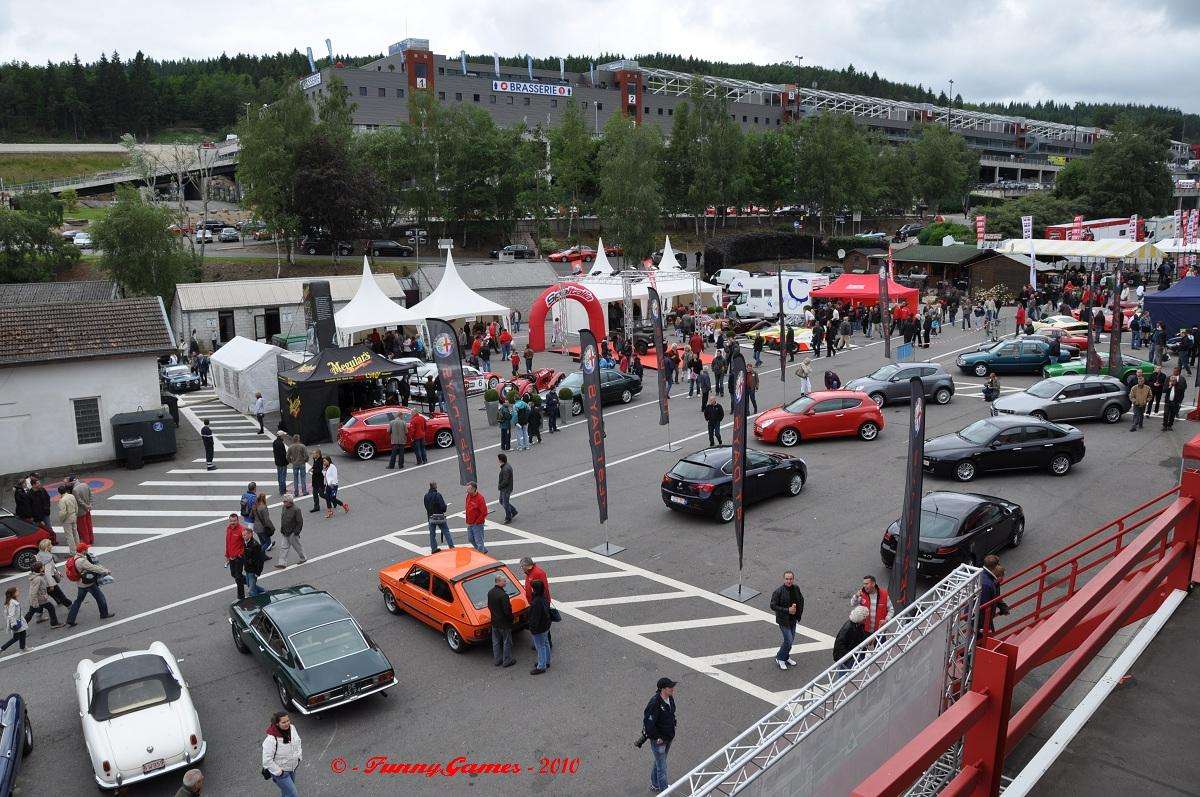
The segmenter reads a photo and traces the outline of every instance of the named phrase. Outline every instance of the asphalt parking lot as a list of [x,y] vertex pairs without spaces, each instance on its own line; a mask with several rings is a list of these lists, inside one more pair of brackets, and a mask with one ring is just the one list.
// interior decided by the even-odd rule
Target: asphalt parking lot
[[[650,754],[634,748],[641,712],[660,674],[678,679],[679,734],[670,756],[670,775],[677,778],[830,663],[831,638],[846,617],[849,596],[865,573],[887,578],[878,553],[881,531],[899,514],[904,482],[907,406],[885,407],[886,428],[874,442],[849,439],[803,444],[789,451],[807,461],[809,480],[800,497],[772,499],[747,510],[744,582],[764,593],[743,605],[716,594],[739,579],[732,526],[667,511],[658,493],[661,476],[679,457],[707,443],[697,401],[676,388],[670,434],[683,448],[664,452],[652,377],[634,404],[605,408],[610,520],[598,525],[584,424],[576,419],[529,452],[512,452],[519,514],[510,526],[491,525],[487,542],[499,559],[542,558],[565,621],[555,626],[553,669],[538,679],[527,675],[534,658],[526,635],[517,637],[518,667],[496,670],[484,648],[455,656],[437,633],[410,618],[388,615],[377,592],[377,569],[425,550],[427,539],[420,499],[430,480],[438,481],[454,513],[463,509],[452,452],[433,451],[428,465],[389,472],[382,460],[363,463],[340,457],[342,495],[353,511],[331,520],[305,513],[307,565],[268,573],[264,587],[310,583],[337,595],[391,659],[401,682],[386,698],[374,697],[317,718],[297,718],[306,756],[297,781],[302,793],[508,794],[513,793],[629,794],[646,790]],[[209,744],[204,770],[213,794],[271,794],[276,790],[259,778],[258,747],[277,700],[268,674],[232,647],[225,616],[234,588],[222,561],[224,519],[249,478],[275,493],[269,441],[245,418],[199,394],[189,397],[183,434],[191,438],[193,420],[206,415],[219,427],[218,471],[206,472],[196,453],[139,470],[81,474],[114,481],[96,500],[97,546],[118,580],[105,590],[118,617],[102,622],[89,602],[74,629],[53,632],[33,625],[27,654],[0,656],[0,673],[28,699],[39,745],[22,770],[28,794],[90,794],[95,792],[80,733],[72,679],[77,662],[164,641],[181,661]],[[1035,470],[982,476],[965,489],[1004,497],[1023,505],[1028,524],[1024,544],[1002,556],[1012,573],[1176,483],[1181,446],[1193,431],[1186,420],[1164,433],[1156,416],[1137,434],[1128,433],[1128,415],[1121,424],[1083,423],[1088,455],[1063,479]],[[928,407],[927,436],[954,431],[985,415],[980,379],[956,373],[954,356],[982,340],[979,332],[948,330],[917,358],[939,360],[955,374],[957,394],[949,405]],[[782,673],[771,660],[779,639],[766,603],[784,568],[793,569],[807,601],[795,652],[798,667]],[[519,775],[438,776],[365,774],[372,755],[394,762],[519,762]],[[478,410],[472,412],[483,494],[494,502],[498,434]],[[832,365],[845,383],[882,363],[882,344],[855,339],[860,347],[838,354]],[[760,411],[797,393],[794,375],[780,385],[777,356],[766,356],[761,372]],[[580,759],[575,774],[540,774],[544,759]],[[131,788],[135,795],[174,793],[177,776]],[[627,549],[613,559],[589,551],[607,538]],[[1037,378],[1009,376],[1001,379],[1004,389],[1023,389]],[[542,354],[534,366],[573,367],[554,354]],[[955,482],[926,477],[925,489],[961,489]],[[466,544],[462,514],[449,518],[457,540]],[[827,360],[815,360],[818,383]]]

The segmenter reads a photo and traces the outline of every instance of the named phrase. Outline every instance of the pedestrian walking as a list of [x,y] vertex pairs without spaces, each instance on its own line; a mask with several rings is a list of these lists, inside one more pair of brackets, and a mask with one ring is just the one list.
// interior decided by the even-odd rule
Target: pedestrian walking
[[545,413],[548,424],[548,431],[552,434],[558,432],[557,425],[560,410],[559,399],[553,387],[546,395],[545,402]]
[[390,456],[387,469],[395,469],[398,461],[400,470],[404,468],[404,457],[408,436],[408,427],[402,414],[396,413],[389,423]]
[[209,355],[202,353],[197,358],[197,369],[200,379],[201,385],[205,387],[209,386],[208,378],[211,365]]
[[244,562],[243,558],[244,550],[243,531],[245,527],[237,514],[231,512],[225,531],[225,561],[231,577],[235,582],[239,601],[245,597]]
[[326,518],[333,518],[334,506],[339,506],[348,514],[350,510],[349,504],[338,498],[338,470],[329,456],[323,457],[324,476],[325,482]]
[[552,623],[549,602],[545,592],[544,581],[538,580],[531,583],[531,588],[528,599],[529,603],[529,608],[527,616],[527,623],[537,654],[537,662],[529,674],[534,675],[544,674],[549,667],[551,659],[551,649],[548,639]]
[[213,432],[208,419],[206,419],[202,422],[201,435],[206,465],[206,470],[211,471],[216,469],[214,462],[215,445]]
[[308,486],[305,466],[309,456],[308,451],[298,434],[292,437],[287,449],[287,460],[292,469],[293,495],[299,497],[307,494]]
[[257,486],[256,482],[249,482],[246,491],[241,495],[239,510],[243,524],[248,525],[252,527],[254,523],[254,511],[257,501]]
[[68,561],[67,574],[70,579],[73,570],[78,577],[78,587],[77,595],[69,608],[66,625],[75,626],[78,612],[87,596],[91,595],[96,602],[102,619],[108,619],[115,616],[115,612],[109,610],[106,599],[99,587],[101,579],[111,575],[110,571],[98,563],[89,551],[90,545],[80,542],[76,549],[76,554]]
[[182,784],[173,797],[195,797],[202,793],[204,777],[201,770],[194,768],[186,771],[183,775]]
[[510,405],[506,401],[503,395],[500,395],[497,411],[497,421],[500,432],[500,449],[503,451],[511,450],[511,433],[513,421],[513,411]]
[[783,583],[771,594],[770,607],[775,614],[776,622],[780,629],[782,640],[781,646],[775,657],[776,663],[781,670],[786,670],[790,666],[796,666],[796,662],[791,657],[791,650],[794,643],[796,626],[802,617],[804,606],[804,597],[795,582],[794,572],[789,570],[783,573]]
[[[63,624],[59,622],[54,605],[50,600],[49,587],[46,574],[41,568],[35,566],[29,573],[29,607],[24,617],[27,623],[35,613],[38,617],[37,623],[49,621],[52,629],[64,628]],[[42,617],[43,611],[48,616]]]
[[839,326],[839,336],[838,349],[845,349],[849,347],[852,334],[852,326],[848,317],[843,317]]
[[788,355],[788,363],[794,362],[796,349],[795,338],[795,329],[790,325],[785,326],[785,332],[783,344]]
[[256,392],[254,400],[252,404],[252,412],[258,422],[259,426],[258,432],[260,435],[264,433],[265,400],[260,392]]
[[474,548],[483,553],[488,553],[484,540],[484,525],[488,512],[487,501],[479,491],[476,482],[469,482],[466,488],[465,513],[469,541]]
[[1169,378],[1165,390],[1166,404],[1163,419],[1163,430],[1172,429],[1186,394],[1187,382],[1180,372],[1180,368],[1176,367],[1173,373]]
[[87,481],[79,480],[75,475],[69,475],[66,480],[77,503],[77,513],[76,524],[80,541],[85,542],[90,545],[94,543],[94,529],[92,521],[92,513],[93,497],[92,490]]
[[1150,387],[1146,382],[1143,374],[1139,371],[1137,375],[1136,382],[1130,389],[1129,394],[1133,412],[1133,423],[1130,429],[1131,432],[1137,431],[1143,427],[1146,408],[1153,397],[1153,393]]
[[751,409],[756,415],[758,412],[756,394],[760,384],[758,372],[753,368],[747,368],[745,376],[746,400],[746,406]]
[[78,503],[67,484],[61,484],[57,491],[59,495],[58,508],[59,520],[62,526],[68,550],[73,550],[81,542],[77,527]]
[[713,386],[717,396],[724,396],[724,382],[728,368],[728,362],[721,348],[718,348],[713,360],[710,364],[713,377]]
[[724,410],[722,405],[718,402],[716,396],[708,397],[708,403],[704,405],[703,411],[703,415],[707,423],[707,429],[710,446],[723,445],[721,434],[721,425],[724,415]]
[[761,332],[755,336],[752,347],[754,363],[756,366],[760,366],[762,362],[762,354],[764,346],[763,336]]
[[712,387],[712,380],[709,372],[705,370],[701,370],[697,378],[697,385],[701,398],[701,405],[702,409],[708,405],[709,397]]
[[503,329],[499,335],[500,353],[503,359],[508,360],[511,354],[512,344],[513,338],[511,332],[507,329]]
[[[852,608],[847,619],[837,633],[833,650],[833,656],[835,663],[840,661],[851,651],[867,639],[868,635],[864,623],[869,617],[869,610],[864,606],[859,605]],[[837,675],[848,672],[852,665],[858,663],[856,659],[839,667],[836,671]]]
[[[988,377],[982,388],[981,395],[982,399],[985,403],[992,404],[1000,395],[1000,384],[996,374],[993,371]],[[994,415],[995,411],[989,408],[990,412]]]
[[277,569],[285,569],[288,565],[288,558],[290,551],[294,550],[298,558],[297,564],[302,564],[307,561],[299,538],[303,528],[303,518],[302,513],[294,503],[294,497],[290,494],[285,493],[282,497],[281,521],[278,528],[283,539],[283,551],[279,562],[273,566]]
[[534,351],[528,343],[523,352],[523,355],[526,367],[526,372],[532,374],[533,368]]
[[254,530],[264,551],[270,551],[275,545],[273,538],[276,528],[271,518],[268,502],[269,496],[264,493],[259,493],[255,501],[254,512]]
[[52,541],[48,539],[41,539],[38,544],[38,552],[36,556],[37,567],[46,578],[48,594],[59,606],[69,607],[71,602],[62,591],[61,584],[62,576],[59,572],[52,551]]
[[677,370],[678,366],[674,354],[668,354],[664,359],[663,364],[665,379],[665,386],[668,394],[676,382]]
[[826,330],[819,317],[812,329],[811,333],[812,347],[815,358],[820,358]]
[[292,724],[288,713],[281,711],[272,715],[271,721],[261,746],[261,761],[264,777],[268,777],[280,789],[280,797],[299,797],[295,782],[298,768],[302,760],[302,747],[300,735],[297,728]]
[[497,456],[499,463],[498,491],[500,504],[505,510],[504,522],[509,524],[519,511],[511,504],[510,500],[514,484],[514,474],[512,466],[508,462],[507,454],[502,453]]
[[273,459],[276,471],[278,493],[282,494],[287,491],[287,475],[289,463],[287,456],[287,435],[285,431],[278,430],[272,443]]
[[520,363],[520,358],[516,351],[513,351],[509,358],[513,378],[517,377],[519,373]]
[[250,597],[254,597],[266,591],[257,585],[257,579],[261,576],[264,564],[267,558],[263,547],[249,528],[242,527],[242,538],[243,552],[242,559],[243,577]]
[[19,653],[26,650],[26,637],[28,626],[27,620],[22,616],[18,587],[11,587],[5,590],[4,609],[6,624],[11,636],[0,648],[0,653],[14,644],[19,644]]
[[312,490],[313,506],[309,513],[320,512],[320,502],[325,493],[324,460],[320,449],[315,449],[311,452],[310,467],[310,481]]
[[496,575],[495,586],[487,593],[487,603],[490,616],[490,626],[494,666],[501,667],[513,666],[516,662],[512,654],[512,641],[513,615],[511,602],[506,589],[508,583],[505,575]]
[[439,401],[439,392],[438,383],[433,376],[428,376],[424,386],[425,395],[428,408],[428,414],[432,416],[437,408]]
[[992,633],[994,629],[994,617],[1003,616],[1009,613],[1008,606],[1002,601],[994,601],[1000,594],[999,585],[1003,575],[1003,567],[998,556],[989,553],[983,560],[983,571],[981,575],[981,589],[979,602],[980,608],[978,622],[979,633]]
[[656,792],[665,790],[669,785],[667,759],[676,731],[677,724],[676,711],[676,703],[673,696],[677,683],[666,676],[657,681],[655,694],[650,700],[643,713],[643,733],[650,742],[653,762],[650,774],[650,789]]
[[1148,380],[1153,396],[1153,413],[1160,413],[1162,398],[1167,382],[1167,376],[1162,369],[1161,363],[1156,363],[1155,368]]
[[894,616],[894,608],[886,590],[878,585],[874,576],[868,575],[863,577],[861,588],[850,598],[851,606],[862,606],[868,609],[868,616],[865,627],[868,634],[872,634],[888,622]]
[[425,416],[418,412],[412,412],[407,429],[407,437],[411,445],[418,465],[426,464],[428,460],[426,444],[427,424]]
[[423,501],[427,516],[430,539],[430,553],[438,553],[437,529],[441,529],[442,539],[446,546],[452,550],[455,546],[448,525],[446,517],[447,505],[445,500],[438,490],[436,482],[430,482],[428,491],[424,496]]
[[807,394],[812,392],[811,376],[813,368],[811,358],[805,357],[795,371],[796,376],[800,378],[800,390],[801,394]]
[[523,398],[519,397],[513,406],[514,418],[516,424],[517,438],[516,450],[530,450],[529,433],[529,405]]

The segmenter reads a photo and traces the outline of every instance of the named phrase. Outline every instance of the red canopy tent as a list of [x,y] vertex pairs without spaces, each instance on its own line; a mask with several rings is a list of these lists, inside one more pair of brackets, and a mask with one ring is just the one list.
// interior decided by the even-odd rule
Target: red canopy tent
[[[879,277],[875,274],[843,274],[827,286],[810,292],[811,297],[819,299],[834,300],[843,299],[868,305],[878,304],[879,294]],[[905,304],[911,311],[917,309],[919,298],[919,290],[901,285],[889,278],[888,283],[889,301]]]

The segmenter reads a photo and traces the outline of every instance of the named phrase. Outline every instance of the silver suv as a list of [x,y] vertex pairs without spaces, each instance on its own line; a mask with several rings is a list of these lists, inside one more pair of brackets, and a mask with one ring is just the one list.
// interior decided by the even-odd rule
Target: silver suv
[[941,405],[949,403],[955,392],[953,376],[937,362],[895,362],[884,365],[868,376],[853,380],[846,385],[846,389],[867,393],[877,405],[882,407],[888,402],[908,402],[911,395],[909,381],[914,376],[922,378],[925,398]]
[[996,413],[1026,415],[1053,421],[1100,418],[1108,423],[1116,423],[1132,407],[1126,387],[1118,378],[1105,375],[1065,375],[1039,381],[1022,392],[1003,396],[992,403]]

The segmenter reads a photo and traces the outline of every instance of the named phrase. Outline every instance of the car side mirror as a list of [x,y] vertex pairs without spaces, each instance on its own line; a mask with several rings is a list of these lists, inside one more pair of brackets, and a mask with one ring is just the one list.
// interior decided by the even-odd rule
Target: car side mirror
[[807,409],[804,414],[807,416],[811,416],[816,414],[814,409]]
[[990,449],[996,449],[1000,446],[1000,442],[994,441],[988,445],[989,450]]
[[1055,401],[1059,401],[1063,400],[1064,396],[1061,394],[1055,396],[1053,400]]

